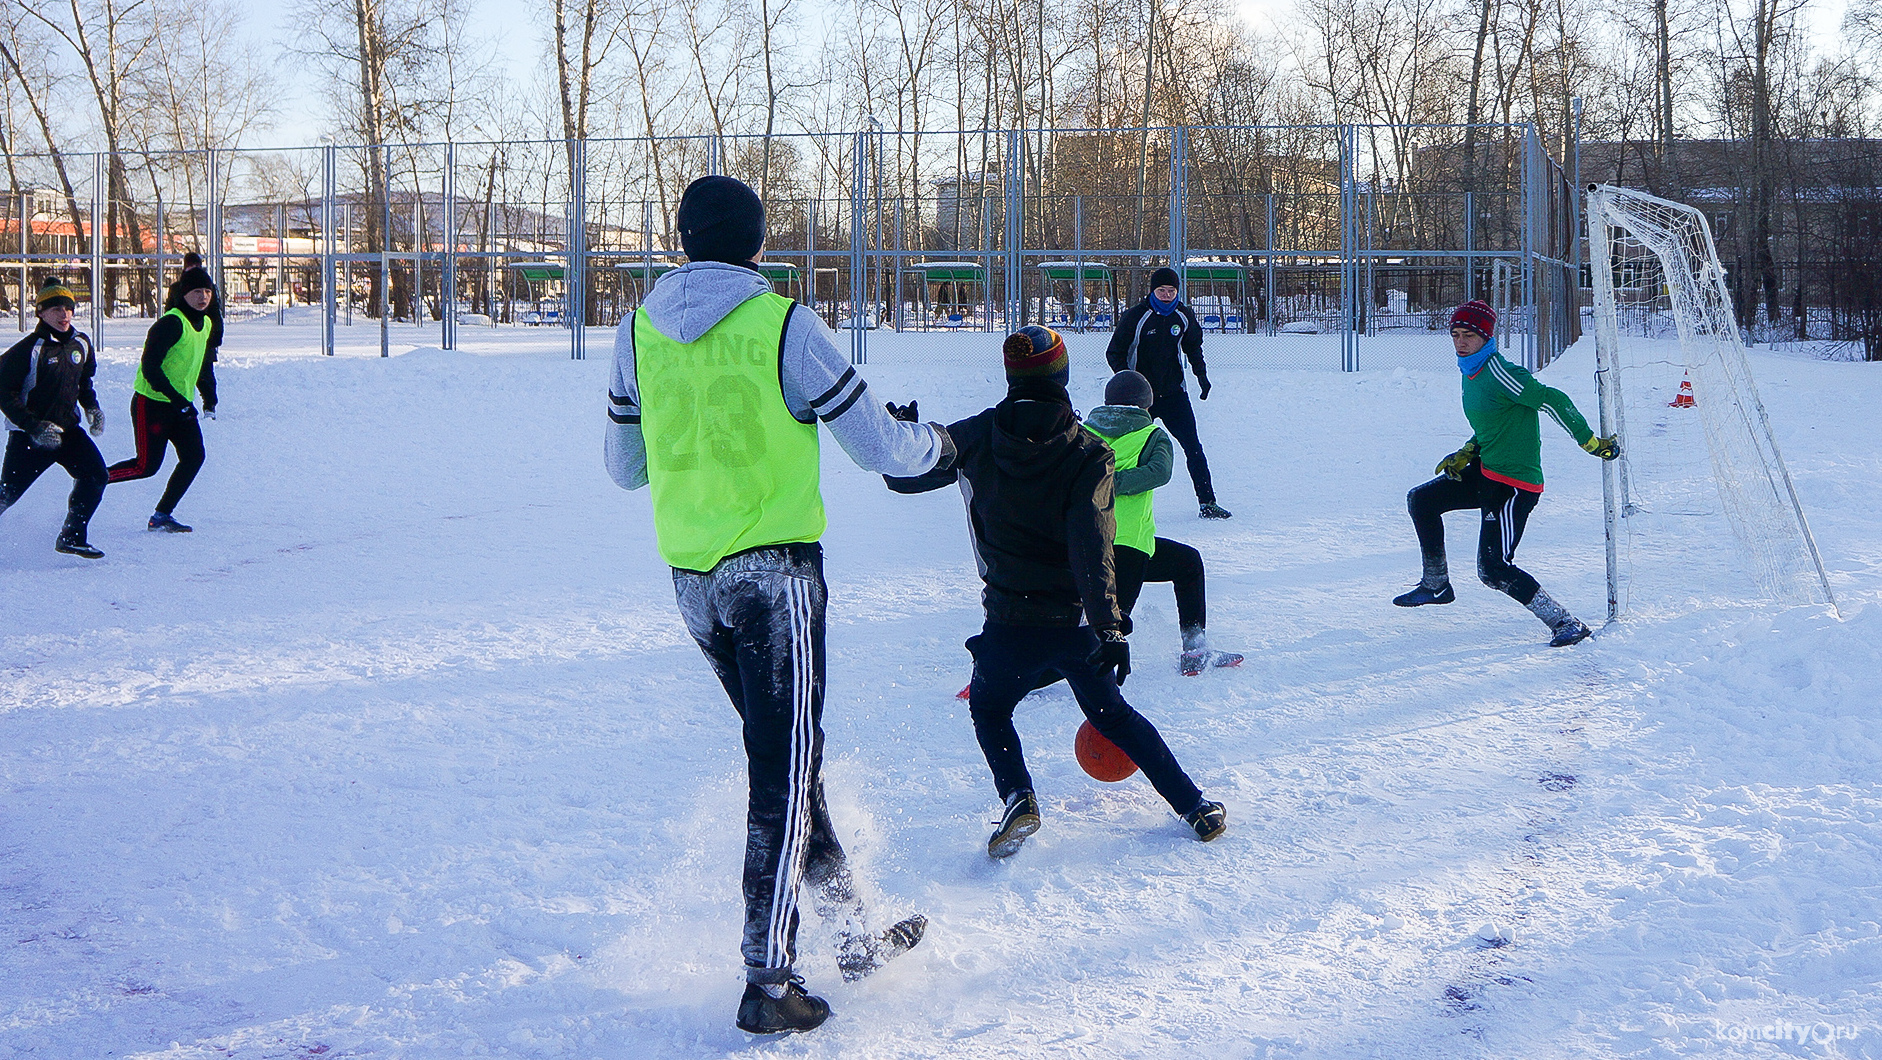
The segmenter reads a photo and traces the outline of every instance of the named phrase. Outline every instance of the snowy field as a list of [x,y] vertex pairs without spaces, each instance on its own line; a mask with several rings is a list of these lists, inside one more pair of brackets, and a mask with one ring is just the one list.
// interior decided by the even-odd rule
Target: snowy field
[[[1622,622],[1574,649],[1548,650],[1540,622],[1469,577],[1475,520],[1452,522],[1458,604],[1407,612],[1389,604],[1419,573],[1403,494],[1468,435],[1442,336],[1366,343],[1361,364],[1427,364],[1354,373],[1259,370],[1266,340],[1210,341],[1215,391],[1198,409],[1229,523],[1198,522],[1183,471],[1158,499],[1163,531],[1204,551],[1215,644],[1248,653],[1243,668],[1182,678],[1170,590],[1146,588],[1127,691],[1231,819],[1225,839],[1200,846],[1140,779],[1107,786],[1084,777],[1070,754],[1078,713],[1062,686],[1029,699],[1018,718],[1040,789],[1045,829],[1007,864],[983,854],[996,801],[961,702],[979,595],[958,493],[895,497],[825,443],[831,602],[827,778],[837,823],[880,914],[926,913],[928,940],[870,981],[844,985],[815,918],[805,924],[803,973],[837,1013],[820,1031],[773,1042],[736,1031],[744,773],[734,713],[679,622],[652,540],[647,497],[614,488],[600,463],[609,333],[572,363],[563,332],[464,331],[464,353],[421,349],[378,360],[376,326],[350,329],[338,359],[315,356],[316,329],[261,320],[232,325],[205,470],[178,511],[192,536],[143,531],[162,479],[112,486],[93,525],[96,564],[52,552],[68,482],[56,468],[0,521],[0,1058],[579,1057],[1027,1058],[1882,1057],[1882,446],[1882,379],[1875,366],[1756,355],[1754,365],[1845,614],[1750,603],[1731,585],[1700,587],[1705,603]],[[1560,600],[1597,625],[1603,605],[1599,465],[1545,423],[1548,490],[1517,556]],[[875,336],[867,373],[877,400],[919,398],[925,418],[954,419],[1002,393],[994,338]],[[114,323],[100,376],[107,459],[125,458],[136,329]],[[1100,336],[1073,337],[1076,401],[1091,408],[1103,382]],[[1593,413],[1590,342],[1542,373]],[[435,329],[397,328],[395,350],[437,342]]]

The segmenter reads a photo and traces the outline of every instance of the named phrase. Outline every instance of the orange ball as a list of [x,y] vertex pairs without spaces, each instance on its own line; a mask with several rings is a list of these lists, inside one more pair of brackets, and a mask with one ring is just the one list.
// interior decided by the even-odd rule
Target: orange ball
[[1135,774],[1139,768],[1120,748],[1095,729],[1087,719],[1076,732],[1075,751],[1078,762],[1087,774],[1096,779],[1107,782],[1119,782]]

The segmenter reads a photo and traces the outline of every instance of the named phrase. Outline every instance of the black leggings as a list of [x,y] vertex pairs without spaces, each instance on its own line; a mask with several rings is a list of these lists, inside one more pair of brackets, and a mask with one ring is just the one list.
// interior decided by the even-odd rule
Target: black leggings
[[1530,515],[1541,495],[1486,478],[1474,460],[1465,470],[1460,481],[1441,476],[1410,490],[1407,497],[1408,509],[1419,539],[1427,571],[1446,569],[1443,513],[1476,508],[1480,513],[1480,535],[1477,556],[1479,577],[1486,586],[1503,592],[1527,607],[1540,587],[1534,578],[1511,562]]
[[1159,537],[1154,540],[1155,553],[1149,556],[1130,546],[1116,546],[1114,552],[1119,609],[1125,614],[1131,613],[1145,583],[1173,583],[1180,627],[1184,631],[1203,628],[1206,624],[1205,571],[1199,551],[1187,544]]
[[1193,407],[1186,392],[1180,389],[1172,393],[1156,397],[1149,411],[1153,418],[1159,420],[1182,448],[1186,459],[1187,468],[1200,504],[1213,504],[1216,500],[1210,469],[1200,440]]
[[55,462],[65,468],[75,481],[68,499],[67,531],[77,531],[82,540],[90,518],[97,508],[107,483],[106,471],[102,457],[91,439],[77,425],[64,428],[61,445],[47,450],[32,446],[25,431],[9,430],[3,465],[0,465],[0,511],[10,506]]
[[132,403],[132,416],[137,453],[136,457],[109,466],[109,481],[114,483],[152,477],[161,469],[166,443],[177,449],[178,463],[155,510],[167,515],[172,513],[204,463],[205,450],[199,422],[193,410],[186,414],[180,412],[180,407],[166,401],[154,401],[141,394],[135,394]]

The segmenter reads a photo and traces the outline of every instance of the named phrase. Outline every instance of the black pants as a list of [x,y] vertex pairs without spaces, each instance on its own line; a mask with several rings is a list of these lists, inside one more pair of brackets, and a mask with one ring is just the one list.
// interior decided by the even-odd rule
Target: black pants
[[1476,508],[1480,513],[1480,535],[1477,556],[1478,576],[1486,586],[1504,592],[1526,607],[1534,598],[1539,587],[1534,578],[1511,562],[1530,515],[1541,495],[1486,478],[1474,460],[1464,471],[1461,481],[1440,476],[1409,491],[1407,502],[1424,557],[1426,571],[1446,569],[1443,513]]
[[1173,583],[1181,629],[1187,631],[1206,627],[1205,573],[1200,553],[1187,544],[1159,537],[1155,539],[1155,551],[1151,556],[1129,546],[1115,546],[1114,554],[1119,609],[1126,614],[1131,613],[1145,583]]
[[1097,638],[1089,627],[1023,627],[986,622],[981,633],[966,642],[975,662],[969,693],[970,711],[976,736],[991,769],[999,798],[1034,787],[1013,721],[1016,705],[1049,671],[1064,677],[1083,712],[1100,733],[1123,750],[1178,814],[1188,813],[1202,800],[1201,792],[1179,765],[1156,728],[1124,699],[1110,671],[1099,671],[1085,660],[1097,648]]
[[1157,396],[1149,410],[1152,417],[1162,421],[1165,427],[1182,448],[1185,455],[1188,471],[1200,504],[1214,504],[1216,499],[1209,468],[1199,437],[1194,411],[1186,391],[1179,390],[1173,393]]
[[155,511],[172,514],[205,461],[205,450],[198,417],[193,414],[180,414],[179,407],[169,402],[153,400],[137,393],[132,400],[132,417],[136,447],[136,457],[109,466],[109,480],[114,483],[152,477],[161,469],[166,444],[176,447],[178,462]]
[[64,428],[61,444],[57,448],[43,449],[32,446],[26,432],[9,429],[3,464],[0,468],[0,510],[11,507],[48,468],[57,463],[75,480],[68,499],[68,515],[64,530],[84,541],[89,521],[98,506],[107,483],[107,474],[103,459],[95,445],[80,427]]
[[794,963],[800,886],[810,884],[820,916],[852,921],[836,928],[839,938],[860,928],[862,915],[843,851],[832,829],[821,779],[822,734],[821,723],[825,684],[826,593],[820,545],[795,544],[759,549],[725,558],[709,574],[673,570],[676,596],[688,629],[710,662],[742,720],[749,786],[743,889],[746,910],[742,950],[750,982],[785,982]]

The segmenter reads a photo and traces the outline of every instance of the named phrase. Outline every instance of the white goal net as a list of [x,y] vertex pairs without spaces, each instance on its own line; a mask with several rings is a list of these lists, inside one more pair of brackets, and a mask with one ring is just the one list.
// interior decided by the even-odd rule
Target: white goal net
[[1673,610],[1746,595],[1750,589],[1783,604],[1835,604],[1824,569],[1753,380],[1710,228],[1696,209],[1627,189],[1598,185],[1588,191],[1587,220],[1595,297],[1595,326],[1602,433],[1619,435],[1622,458],[1605,466],[1610,620],[1624,612]]

